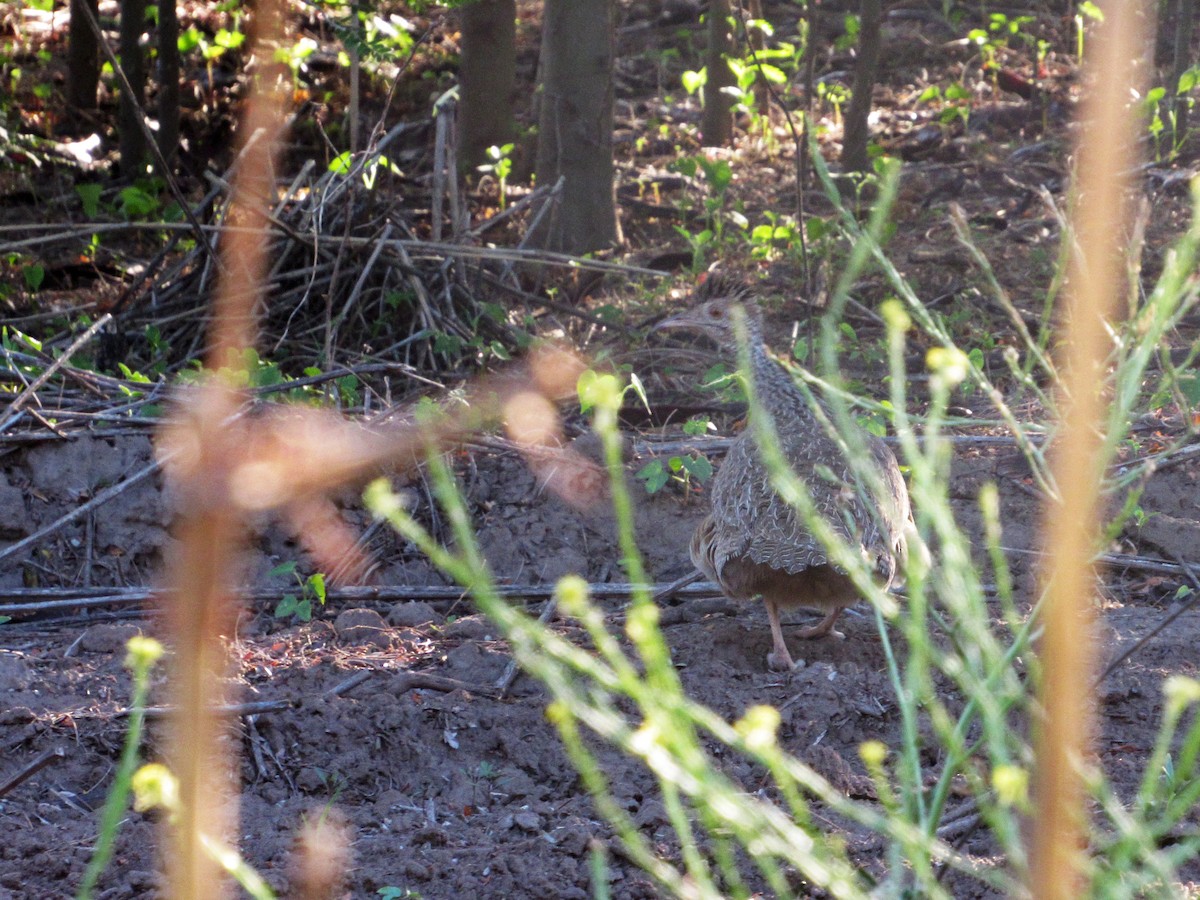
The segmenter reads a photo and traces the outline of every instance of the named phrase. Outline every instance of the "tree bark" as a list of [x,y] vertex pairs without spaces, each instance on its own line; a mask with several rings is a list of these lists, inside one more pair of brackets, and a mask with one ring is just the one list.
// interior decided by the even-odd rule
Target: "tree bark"
[[98,22],[98,0],[70,0],[67,94],[68,105],[77,109],[91,110],[96,108],[99,82],[99,47],[97,37],[81,7],[87,3]]
[[118,120],[120,159],[120,170],[125,177],[135,177],[142,174],[147,152],[145,137],[139,122],[142,113],[146,79],[146,68],[140,42],[145,29],[146,15],[146,0],[120,0],[119,56],[121,67],[132,90],[132,94],[127,96],[123,90],[120,98]]
[[1175,7],[1175,24],[1171,81],[1167,87],[1167,96],[1174,112],[1173,140],[1177,148],[1187,134],[1189,113],[1188,98],[1178,93],[1180,79],[1191,66],[1191,39],[1196,11],[1196,0],[1177,0]]
[[710,0],[707,23],[706,81],[704,87],[704,108],[701,127],[702,139],[707,146],[724,146],[729,144],[732,138],[732,98],[722,89],[734,85],[735,80],[726,58],[732,51],[733,45],[729,24],[731,9],[729,0]]
[[459,115],[457,120],[460,163],[468,170],[486,162],[486,149],[491,146],[500,146],[512,141],[514,132],[513,108],[516,79],[516,0],[478,0],[460,7],[461,45]]
[[873,89],[877,80],[881,47],[882,0],[863,0],[860,4],[860,27],[857,59],[851,98],[844,120],[841,162],[846,171],[862,172],[867,170],[870,164],[868,151],[869,133],[868,120],[871,107]]
[[175,0],[159,0],[158,44],[158,69],[159,91],[157,99],[157,113],[159,124],[157,139],[159,148],[164,160],[173,167],[174,158],[178,148],[180,111],[180,60],[178,48],[179,24]]
[[615,0],[545,0],[541,56],[542,88],[536,175],[538,185],[555,185],[562,177],[563,187],[556,210],[547,210],[531,234],[531,243],[544,249],[579,254],[609,248],[622,240],[616,214],[613,159],[613,85]]

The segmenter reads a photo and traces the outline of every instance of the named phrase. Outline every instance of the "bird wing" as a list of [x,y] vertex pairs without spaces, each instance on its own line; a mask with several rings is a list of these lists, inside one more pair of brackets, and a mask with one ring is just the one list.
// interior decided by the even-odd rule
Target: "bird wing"
[[[730,558],[741,557],[793,574],[829,562],[825,549],[811,533],[801,513],[776,494],[749,431],[734,443],[713,483],[712,497],[715,540],[712,561],[719,571]],[[859,544],[886,584],[895,572],[893,531],[898,534],[907,514],[907,492],[892,453],[877,437],[866,435],[866,444],[881,474],[884,497],[875,503],[879,515],[874,514],[855,485],[849,466],[837,445],[825,435],[806,430],[800,434],[782,434],[780,448],[796,475],[805,483],[818,513],[845,540]]]

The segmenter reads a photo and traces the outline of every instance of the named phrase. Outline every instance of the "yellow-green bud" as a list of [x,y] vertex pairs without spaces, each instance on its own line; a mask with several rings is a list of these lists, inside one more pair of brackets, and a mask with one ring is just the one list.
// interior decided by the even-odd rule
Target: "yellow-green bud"
[[894,297],[886,300],[880,305],[880,312],[888,328],[901,332],[907,332],[912,327],[912,320],[901,301]]
[[576,618],[582,618],[588,609],[589,603],[589,591],[587,583],[582,577],[572,574],[561,577],[556,585],[555,590],[558,605],[566,614]]
[[1028,800],[1029,774],[1026,770],[1016,765],[1004,764],[996,767],[992,774],[992,785],[1001,804],[1005,806],[1023,806]]
[[124,661],[124,666],[134,672],[144,674],[160,659],[165,651],[163,645],[156,639],[142,635],[136,635],[128,640],[126,646],[127,651]]
[[748,748],[753,751],[761,751],[775,746],[777,733],[781,723],[780,713],[774,706],[757,705],[748,709],[740,720],[735,725],[735,729],[744,739]]
[[883,743],[876,740],[868,740],[859,745],[859,755],[869,769],[876,770],[881,768],[888,754],[888,747]]
[[969,371],[969,361],[967,355],[957,348],[936,347],[930,349],[927,354],[926,361],[928,369],[949,387],[953,387],[960,383],[966,378]]
[[151,809],[162,808],[173,814],[179,810],[180,806],[179,784],[176,778],[166,766],[160,763],[152,763],[141,766],[132,776],[131,787],[134,794],[134,808],[141,813]]

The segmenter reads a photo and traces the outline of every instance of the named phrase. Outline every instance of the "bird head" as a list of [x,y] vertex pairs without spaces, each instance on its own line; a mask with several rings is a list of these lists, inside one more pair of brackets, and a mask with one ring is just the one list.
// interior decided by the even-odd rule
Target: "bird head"
[[720,274],[715,274],[708,277],[702,282],[691,298],[688,309],[658,323],[653,330],[684,329],[701,332],[724,348],[736,347],[735,310],[742,309],[747,328],[753,329],[759,324],[760,314],[751,289],[748,285]]

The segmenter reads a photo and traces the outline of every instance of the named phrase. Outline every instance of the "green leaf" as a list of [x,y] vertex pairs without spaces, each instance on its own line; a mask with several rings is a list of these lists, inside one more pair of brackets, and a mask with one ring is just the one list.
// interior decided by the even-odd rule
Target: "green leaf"
[[651,410],[643,383],[635,373],[630,372],[630,387],[641,401],[647,412],[651,412]]
[[765,80],[773,84],[782,84],[787,82],[787,75],[779,68],[775,66],[766,64],[761,64],[758,68]]
[[636,473],[636,477],[643,481],[648,494],[655,494],[664,487],[669,480],[669,476],[661,460],[653,460]]
[[318,572],[313,574],[308,578],[307,582],[309,586],[321,605],[325,605],[327,594],[325,576],[323,573]]
[[1178,383],[1180,390],[1188,401],[1194,406],[1200,405],[1200,376],[1193,374],[1188,374],[1179,378]]
[[102,192],[102,186],[98,183],[76,184],[75,191],[81,199],[84,213],[89,218],[93,218],[99,213],[99,203]]
[[138,219],[147,217],[157,209],[158,203],[156,198],[144,190],[136,186],[128,186],[120,191],[118,195],[122,214],[128,219]]
[[246,38],[244,33],[237,31],[230,31],[226,29],[219,29],[214,37],[214,43],[219,47],[230,50],[236,49],[242,45]]
[[292,594],[285,594],[276,607],[273,614],[275,618],[283,618],[295,614],[298,604],[298,599],[296,595]]
[[709,460],[704,455],[693,456],[683,458],[683,466],[692,476],[702,483],[706,482],[713,474],[713,468]]
[[126,380],[132,381],[137,383],[150,384],[152,380],[142,373],[137,371],[132,370],[123,362],[119,362],[118,367]]
[[192,26],[179,34],[177,41],[177,46],[180,53],[185,54],[199,46],[202,40],[201,32],[194,26]]
[[706,389],[713,390],[720,389],[727,386],[734,376],[727,369],[723,363],[716,363],[707,370],[702,379],[702,387]]
[[297,561],[287,561],[277,566],[268,572],[268,577],[275,577],[292,574],[296,571],[297,565]]
[[689,95],[693,95],[705,85],[707,80],[707,73],[705,68],[698,71],[685,71],[681,77],[682,85]]
[[31,264],[23,267],[23,277],[26,285],[30,291],[37,291],[41,286],[44,281],[45,275],[45,271],[44,267],[38,264]]

